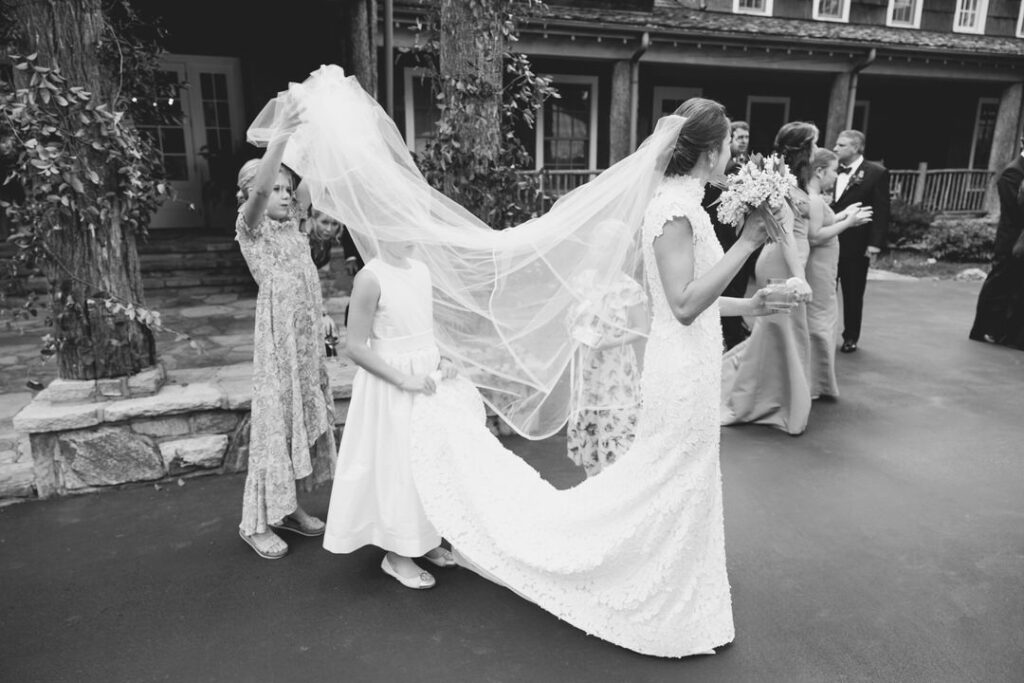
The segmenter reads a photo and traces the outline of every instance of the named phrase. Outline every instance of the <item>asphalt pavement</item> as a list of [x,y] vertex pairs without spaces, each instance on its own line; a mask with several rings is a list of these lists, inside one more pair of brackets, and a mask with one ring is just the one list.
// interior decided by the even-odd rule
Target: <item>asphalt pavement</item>
[[[975,282],[869,282],[861,350],[838,358],[841,398],[814,406],[808,431],[798,438],[760,426],[725,428],[722,447],[727,551],[737,633],[736,641],[713,656],[668,660],[641,656],[591,637],[464,569],[436,570],[438,587],[421,593],[405,589],[379,571],[380,551],[369,547],[344,557],[323,552],[317,539],[291,539],[292,554],[280,561],[262,561],[236,536],[243,478],[225,476],[12,506],[0,510],[0,681],[542,681],[851,681],[994,682],[1024,679],[1024,353],[966,340],[978,287]],[[564,456],[564,439],[534,443],[513,440],[513,447],[558,486],[571,486],[583,476]],[[312,512],[326,513],[328,489],[308,498]]]

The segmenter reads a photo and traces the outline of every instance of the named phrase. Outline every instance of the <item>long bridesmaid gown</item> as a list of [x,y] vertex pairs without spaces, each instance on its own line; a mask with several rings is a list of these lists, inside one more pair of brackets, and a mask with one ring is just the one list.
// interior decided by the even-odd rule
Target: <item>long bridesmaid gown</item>
[[[807,317],[810,340],[810,384],[812,400],[824,396],[838,399],[839,393],[835,370],[835,355],[838,314],[837,280],[839,251],[839,236],[834,236],[824,243],[811,246],[806,268],[806,279],[812,290],[812,299],[807,305]],[[820,203],[824,211],[823,227],[831,225],[836,221],[834,213],[819,195],[812,195],[810,201]]]
[[[749,338],[726,353],[723,358],[722,385],[722,425],[753,423],[769,425],[795,435],[803,433],[807,426],[811,403],[809,380],[810,339],[806,304],[800,303],[790,313],[758,317]],[[791,195],[795,211],[786,213],[801,264],[806,267],[810,247],[807,237],[809,197],[801,190],[793,188]],[[773,243],[765,246],[756,264],[755,275],[758,287],[764,287],[770,278],[790,278],[780,245]]]

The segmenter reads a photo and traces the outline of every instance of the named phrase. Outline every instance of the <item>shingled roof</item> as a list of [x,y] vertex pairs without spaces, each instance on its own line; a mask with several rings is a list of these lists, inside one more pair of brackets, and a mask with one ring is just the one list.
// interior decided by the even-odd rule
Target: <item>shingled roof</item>
[[1024,40],[1014,38],[905,29],[871,25],[814,21],[695,10],[682,7],[656,6],[649,12],[549,5],[543,15],[532,20],[552,24],[589,24],[610,29],[630,29],[677,35],[681,38],[703,36],[741,41],[755,38],[759,40],[812,42],[840,47],[877,48],[960,55],[964,54],[1009,57],[1024,57]]

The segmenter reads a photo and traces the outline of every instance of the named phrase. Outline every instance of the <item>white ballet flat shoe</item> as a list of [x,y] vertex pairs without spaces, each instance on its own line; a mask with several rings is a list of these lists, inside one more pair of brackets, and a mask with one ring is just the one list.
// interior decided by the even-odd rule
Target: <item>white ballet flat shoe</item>
[[[444,568],[449,567],[453,567],[457,565],[456,560],[452,552],[444,548],[439,547],[422,556],[424,559],[438,567]],[[437,556],[433,556],[429,553],[433,553],[436,551],[438,552]]]
[[434,578],[429,572],[421,571],[415,578],[407,578],[398,573],[391,565],[386,554],[381,564],[382,571],[394,578],[405,587],[418,590],[433,588],[437,584]]

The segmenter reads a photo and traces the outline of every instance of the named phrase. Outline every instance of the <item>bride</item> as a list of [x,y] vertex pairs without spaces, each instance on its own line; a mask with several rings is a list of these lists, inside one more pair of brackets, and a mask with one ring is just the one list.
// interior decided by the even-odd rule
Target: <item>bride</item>
[[[721,298],[722,290],[766,236],[762,221],[751,218],[737,243],[724,255],[701,203],[707,178],[722,171],[729,157],[729,123],[722,105],[706,99],[690,99],[634,153],[585,187],[566,196],[544,217],[499,233],[487,230],[459,207],[425,186],[394,128],[375,104],[335,67],[325,67],[291,93],[303,100],[309,118],[306,136],[294,135],[284,161],[311,185],[314,206],[346,223],[364,252],[402,234],[416,234],[418,259],[427,264],[434,279],[435,335],[443,353],[455,360],[468,378],[441,382],[435,395],[416,397],[410,432],[413,477],[425,512],[439,532],[450,541],[466,565],[588,633],[643,654],[674,657],[710,652],[734,638],[730,590],[726,570],[719,456],[720,316],[771,314],[764,289],[748,299]],[[607,281],[642,270],[653,310],[641,379],[642,399],[636,439],[606,472],[561,492],[493,437],[484,422],[484,400],[524,435],[546,436],[564,424],[573,400],[568,363],[579,344],[569,327],[579,325],[579,306],[595,294],[571,289],[581,271],[599,272]],[[250,130],[250,140],[273,138],[274,107],[270,104]]]

